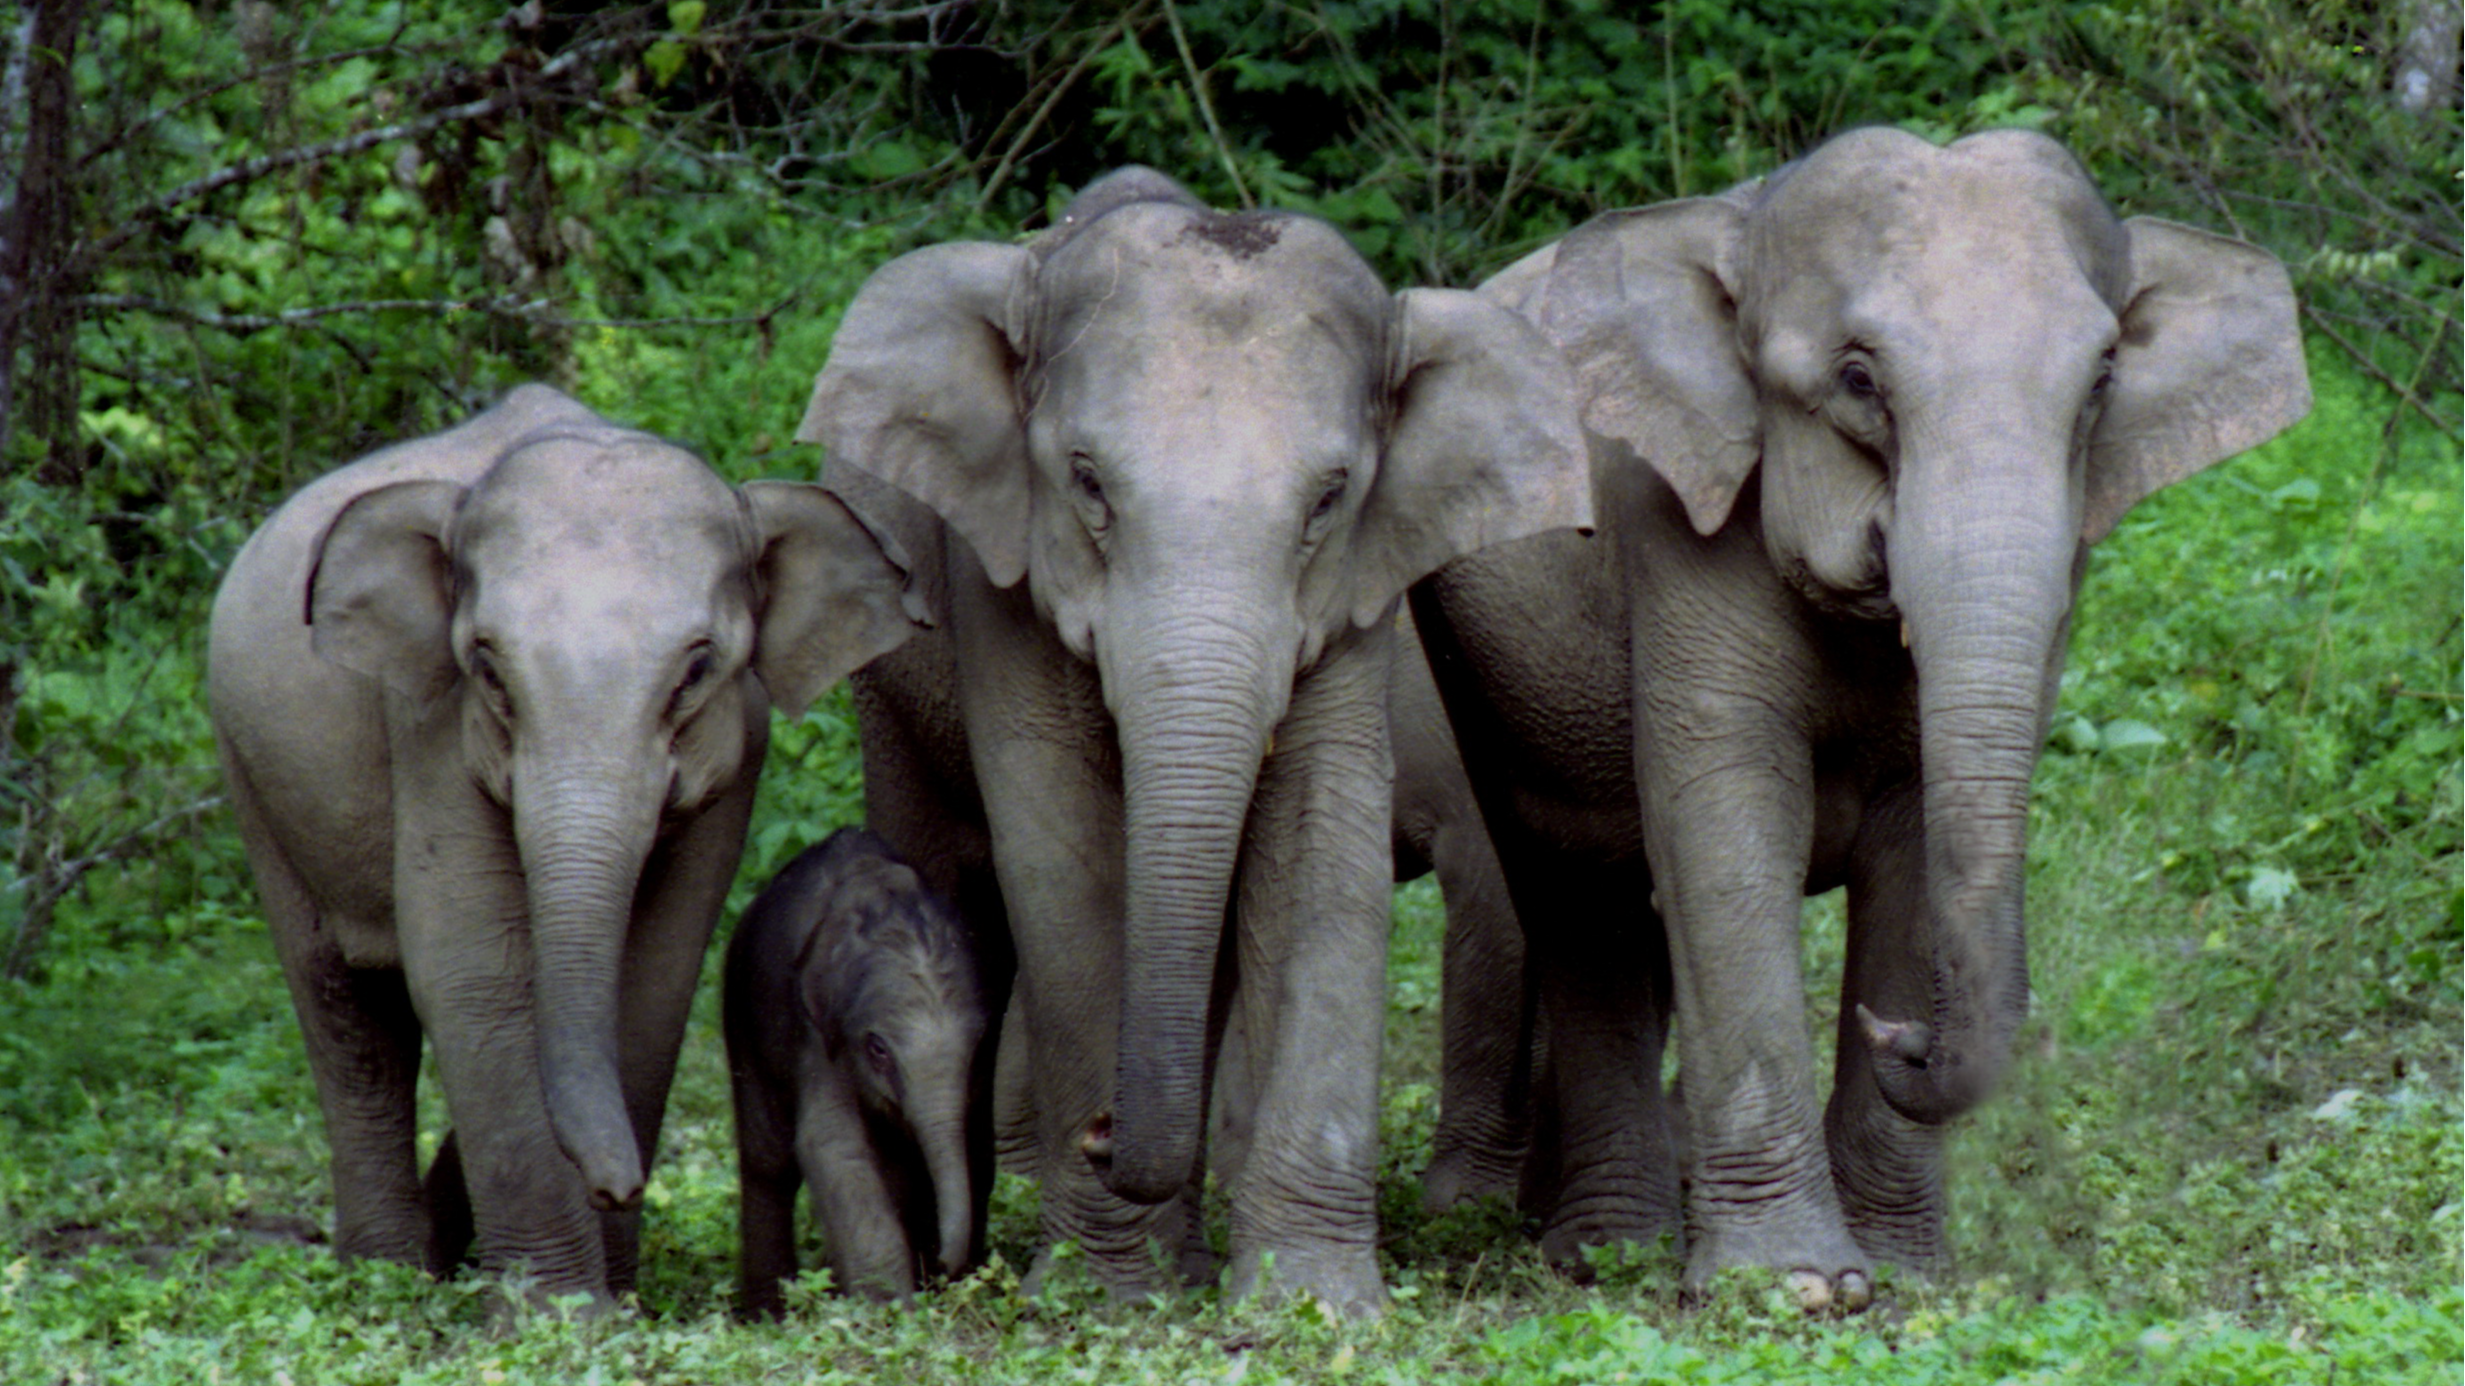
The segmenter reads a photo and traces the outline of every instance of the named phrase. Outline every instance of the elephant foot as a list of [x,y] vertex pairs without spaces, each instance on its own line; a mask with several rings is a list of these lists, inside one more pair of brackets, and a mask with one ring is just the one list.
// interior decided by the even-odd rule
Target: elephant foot
[[1857,1244],[1873,1261],[1889,1264],[1921,1280],[1946,1274],[1951,1268],[1951,1256],[1944,1242],[1943,1221],[1938,1208],[1912,1216],[1862,1215],[1853,1207],[1849,1212],[1849,1228]]
[[1374,1246],[1344,1242],[1306,1242],[1235,1248],[1225,1277],[1224,1298],[1231,1303],[1259,1296],[1269,1302],[1299,1297],[1314,1299],[1350,1319],[1369,1319],[1383,1315],[1389,1298],[1378,1272]]
[[1700,1235],[1689,1258],[1684,1288],[1689,1299],[1699,1300],[1709,1295],[1718,1272],[1735,1268],[1763,1268],[1781,1272],[1802,1310],[1811,1315],[1862,1312],[1873,1300],[1873,1270],[1868,1257],[1843,1230],[1796,1239],[1780,1236],[1772,1228]]
[[1491,1197],[1514,1199],[1519,1193],[1523,1178],[1520,1155],[1505,1155],[1458,1148],[1443,1151],[1434,1158],[1422,1174],[1422,1212],[1434,1216],[1464,1204]]
[[1622,1245],[1653,1247],[1666,1241],[1673,1250],[1683,1249],[1683,1227],[1675,1215],[1644,1212],[1607,1213],[1597,1210],[1570,1214],[1563,1206],[1544,1227],[1539,1243],[1545,1261],[1581,1281],[1590,1275],[1589,1248]]

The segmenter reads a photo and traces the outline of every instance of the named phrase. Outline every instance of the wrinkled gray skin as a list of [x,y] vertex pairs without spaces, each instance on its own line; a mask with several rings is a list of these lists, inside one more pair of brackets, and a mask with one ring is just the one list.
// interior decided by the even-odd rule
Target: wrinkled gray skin
[[[1926,1269],[1944,1265],[1941,1129],[1994,1085],[2028,1006],[2021,893],[2029,780],[2049,717],[2086,550],[2146,493],[2269,437],[2305,413],[2309,396],[2286,273],[2254,247],[2152,219],[2116,220],[2064,149],[2028,132],[1984,133],[1941,148],[1892,130],[1862,130],[1732,195],[1607,214],[1503,272],[1481,291],[1542,326],[1579,374],[1591,440],[1598,536],[1550,536],[1460,562],[1414,593],[1414,604],[1527,931],[1556,1070],[1561,1162],[1546,1248],[1568,1259],[1581,1243],[1678,1231],[1677,1180],[1658,1080],[1660,1045],[1674,1006],[1692,1132],[1689,1283],[1736,1264],[1791,1271],[1808,1305],[1864,1303],[1875,1259]],[[1846,884],[1850,927],[1833,1095],[1818,1109],[1797,958],[1802,896]]]
[[1442,956],[1440,1104],[1429,1166],[1423,1172],[1423,1207],[1434,1213],[1480,1197],[1519,1195],[1533,1118],[1532,1097],[1536,1068],[1546,1068],[1545,1047],[1534,1040],[1536,1010],[1527,979],[1521,927],[1417,635],[1406,615],[1396,642],[1389,705],[1395,766],[1393,842],[1397,883],[1436,873],[1447,916]]
[[1099,183],[1036,245],[949,244],[906,255],[875,274],[846,313],[800,436],[829,445],[827,483],[913,552],[943,629],[859,681],[871,821],[933,882],[979,902],[988,859],[1015,939],[1034,1076],[1046,1234],[1078,1241],[1099,1279],[1128,1295],[1159,1286],[1150,1242],[1181,1246],[1196,1185],[1212,1051],[1230,1005],[1243,1008],[1257,1123],[1244,1167],[1230,1171],[1232,1295],[1254,1290],[1271,1255],[1276,1285],[1368,1313],[1384,1303],[1375,1263],[1374,1124],[1391,854],[1385,705],[1392,612],[1404,587],[1443,562],[1492,542],[1589,519],[1572,398],[1552,353],[1514,316],[1465,292],[1388,291],[1330,227],[1298,215],[1214,213],[1153,172],[1132,169]]
[[[489,1271],[527,1264],[539,1294],[611,1295],[631,1283],[639,1201],[705,943],[736,867],[771,707],[800,708],[832,680],[908,635],[901,571],[842,506],[815,486],[769,483],[733,490],[689,451],[607,421],[550,388],[526,385],[459,427],[386,449],[315,480],[274,513],[235,558],[212,613],[208,690],[229,792],[301,1023],[331,1143],[338,1252],[450,1269],[472,1248]],[[423,1182],[416,1162],[414,1093],[423,1034],[433,1045],[454,1134]]]
[[740,1170],[740,1310],[777,1316],[783,1278],[795,1274],[793,1211],[799,1184],[811,1190],[837,1286],[880,1299],[913,1292],[920,1272],[958,1276],[982,1256],[982,1215],[990,1189],[971,1177],[971,1129],[989,1120],[989,1095],[977,1061],[989,1016],[972,940],[952,905],[925,890],[915,873],[874,834],[845,828],[788,863],[748,908],[729,945],[723,981],[723,1023],[729,1056]]

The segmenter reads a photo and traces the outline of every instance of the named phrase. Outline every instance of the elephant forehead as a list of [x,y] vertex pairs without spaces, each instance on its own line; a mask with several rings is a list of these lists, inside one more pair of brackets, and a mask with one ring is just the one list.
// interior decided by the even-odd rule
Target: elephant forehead
[[1091,331],[1121,331],[1124,321],[1179,320],[1182,330],[1210,326],[1216,336],[1233,341],[1266,327],[1307,320],[1359,349],[1375,349],[1385,316],[1386,294],[1376,275],[1332,228],[1311,218],[1285,213],[1226,213],[1153,203],[1121,208],[1056,253],[1039,275],[1056,353],[1066,349],[1071,336]]
[[516,445],[473,487],[454,522],[453,547],[466,568],[581,564],[598,568],[647,563],[684,570],[732,568],[744,562],[750,541],[747,520],[735,492],[692,453],[640,434],[554,434]]
[[1992,306],[2084,285],[2110,305],[2120,303],[2128,248],[2120,226],[2068,153],[2052,141],[2028,132],[1999,132],[1938,147],[1899,132],[1877,130],[1835,140],[1775,179],[1755,219],[1755,254],[1767,282],[1780,284],[1811,277],[1853,290],[1869,287],[1918,298],[1909,307],[1932,316],[1959,317],[1968,305],[1989,312]]

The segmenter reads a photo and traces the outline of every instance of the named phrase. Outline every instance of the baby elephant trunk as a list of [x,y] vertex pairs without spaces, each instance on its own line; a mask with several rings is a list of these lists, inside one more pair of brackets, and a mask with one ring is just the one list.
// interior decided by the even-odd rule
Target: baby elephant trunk
[[919,1146],[932,1181],[937,1229],[937,1249],[932,1259],[934,1268],[945,1277],[958,1277],[974,1265],[978,1230],[963,1105],[947,1119],[937,1120],[930,1131],[919,1131]]

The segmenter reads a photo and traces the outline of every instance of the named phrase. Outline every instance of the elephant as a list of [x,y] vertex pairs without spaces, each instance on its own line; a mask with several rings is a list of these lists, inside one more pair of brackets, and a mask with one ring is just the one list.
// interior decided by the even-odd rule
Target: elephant
[[[383,449],[311,482],[274,512],[236,555],[214,602],[207,667],[213,725],[233,808],[302,1029],[330,1143],[338,1253],[451,1269],[473,1252],[483,1271],[526,1269],[538,1295],[585,1294],[601,1305],[632,1284],[640,1204],[703,952],[737,865],[772,707],[792,711],[917,628],[902,564],[836,500],[810,482],[729,486],[689,450],[609,421],[548,386],[526,385],[454,428]],[[423,1038],[432,1044],[453,1131],[423,1180],[416,1159],[415,1093]]]
[[958,1276],[983,1257],[983,1216],[990,1191],[971,1170],[971,1131],[990,1119],[990,1091],[978,1053],[990,1020],[972,936],[946,898],[932,894],[879,836],[843,828],[789,861],[748,907],[727,947],[721,993],[740,1168],[740,1312],[775,1317],[782,1311],[781,1279],[795,1272],[793,1213],[799,1183],[810,1189],[838,1287],[878,1298],[905,1297],[917,1287],[919,1261],[945,1275]]
[[1230,1007],[1243,1010],[1256,1123],[1240,1169],[1216,1169],[1230,1195],[1229,1295],[1304,1293],[1364,1315],[1384,1307],[1375,1256],[1376,1092],[1392,855],[1386,698],[1393,614],[1407,585],[1460,553],[1590,518],[1579,427],[1564,363],[1516,316],[1465,291],[1389,290],[1330,225],[1296,213],[1213,211],[1150,169],[1099,179],[1031,244],[949,243],[911,252],[876,271],[846,310],[798,436],[827,446],[824,483],[915,557],[938,629],[857,678],[871,824],[968,907],[994,893],[1016,946],[1039,1140],[1043,1234],[1077,1242],[1099,1281],[1127,1296],[1170,1283],[1148,1246],[1183,1246],[1199,1180],[1211,1059]]
[[[1588,1242],[1682,1236],[1694,1290],[1728,1266],[1787,1272],[1807,1307],[1862,1307],[1878,1260],[1929,1273],[1946,1265],[1941,1133],[1995,1085],[2029,1005],[2022,895],[2029,780],[2049,721],[2088,548],[2149,492],[2271,437],[2308,411],[2309,391],[2287,273],[2265,250],[2151,217],[2116,218],[2067,149],[2032,131],[1987,131],[1941,146],[1893,129],[1842,134],[1768,177],[1727,193],[1604,214],[1497,274],[1479,289],[1557,343],[1580,383],[1598,520],[1596,538],[1551,534],[1461,559],[1415,588],[1411,601],[1525,930],[1558,1082],[1541,1096],[1561,1128],[1544,1249],[1563,1261]],[[1819,1105],[1798,960],[1802,896],[1846,885],[1850,928],[1832,1091]],[[1683,1073],[1685,1194],[1660,1067],[1673,1016]]]

